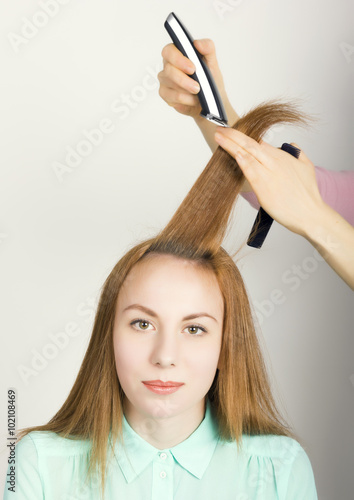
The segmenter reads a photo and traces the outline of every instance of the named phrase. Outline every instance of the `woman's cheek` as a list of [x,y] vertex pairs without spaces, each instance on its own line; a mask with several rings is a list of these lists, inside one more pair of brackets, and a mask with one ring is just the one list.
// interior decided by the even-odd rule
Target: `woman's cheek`
[[128,335],[123,337],[115,340],[114,346],[116,365],[118,369],[122,369],[127,370],[130,372],[135,368],[139,368],[142,364],[148,358],[147,346],[140,342],[137,338],[135,339]]

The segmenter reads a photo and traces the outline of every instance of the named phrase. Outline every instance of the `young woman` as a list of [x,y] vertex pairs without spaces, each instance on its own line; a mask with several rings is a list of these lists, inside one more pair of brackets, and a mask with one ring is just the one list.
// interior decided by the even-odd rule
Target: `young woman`
[[[242,278],[234,261],[221,246],[235,199],[244,180],[242,172],[230,155],[219,147],[167,226],[159,235],[136,246],[119,260],[104,284],[89,345],[73,388],[62,407],[48,424],[23,430],[16,451],[17,474],[16,497],[6,486],[4,499],[138,499],[273,500],[315,500],[317,496],[312,469],[307,454],[278,412],[271,391],[252,318],[252,313]],[[271,103],[259,107],[238,121],[236,127],[258,141],[269,126],[282,121],[295,123],[303,120],[291,105]]]

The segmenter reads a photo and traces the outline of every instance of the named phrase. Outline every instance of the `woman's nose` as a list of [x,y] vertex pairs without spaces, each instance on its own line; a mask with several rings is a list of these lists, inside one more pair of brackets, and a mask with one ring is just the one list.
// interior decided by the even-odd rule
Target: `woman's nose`
[[152,364],[156,365],[160,365],[162,367],[175,366],[177,361],[178,350],[177,345],[177,335],[170,332],[158,332],[158,334],[156,335],[151,356],[151,360]]

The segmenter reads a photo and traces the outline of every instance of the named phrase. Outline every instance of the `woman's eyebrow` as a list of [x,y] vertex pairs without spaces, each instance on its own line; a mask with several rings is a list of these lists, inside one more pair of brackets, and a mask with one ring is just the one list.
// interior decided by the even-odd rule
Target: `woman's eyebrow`
[[[132,304],[124,309],[123,312],[127,311],[128,310],[135,309],[140,310],[153,317],[157,318],[158,316],[154,311],[146,307],[139,304]],[[200,317],[208,317],[212,319],[216,322],[218,323],[217,319],[216,318],[205,312],[201,312],[201,313],[192,314],[187,316],[182,319],[182,321],[191,320]]]

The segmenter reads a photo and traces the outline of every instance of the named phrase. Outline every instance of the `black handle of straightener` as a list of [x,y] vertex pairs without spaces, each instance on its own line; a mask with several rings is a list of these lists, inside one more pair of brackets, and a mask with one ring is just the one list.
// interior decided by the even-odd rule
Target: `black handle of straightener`
[[[248,239],[247,245],[256,248],[261,248],[262,245],[269,231],[274,219],[261,207],[260,207]],[[297,158],[300,156],[301,150],[292,145],[287,143],[283,143],[281,149],[287,152],[293,156]],[[257,232],[251,236],[257,226],[258,225]]]

